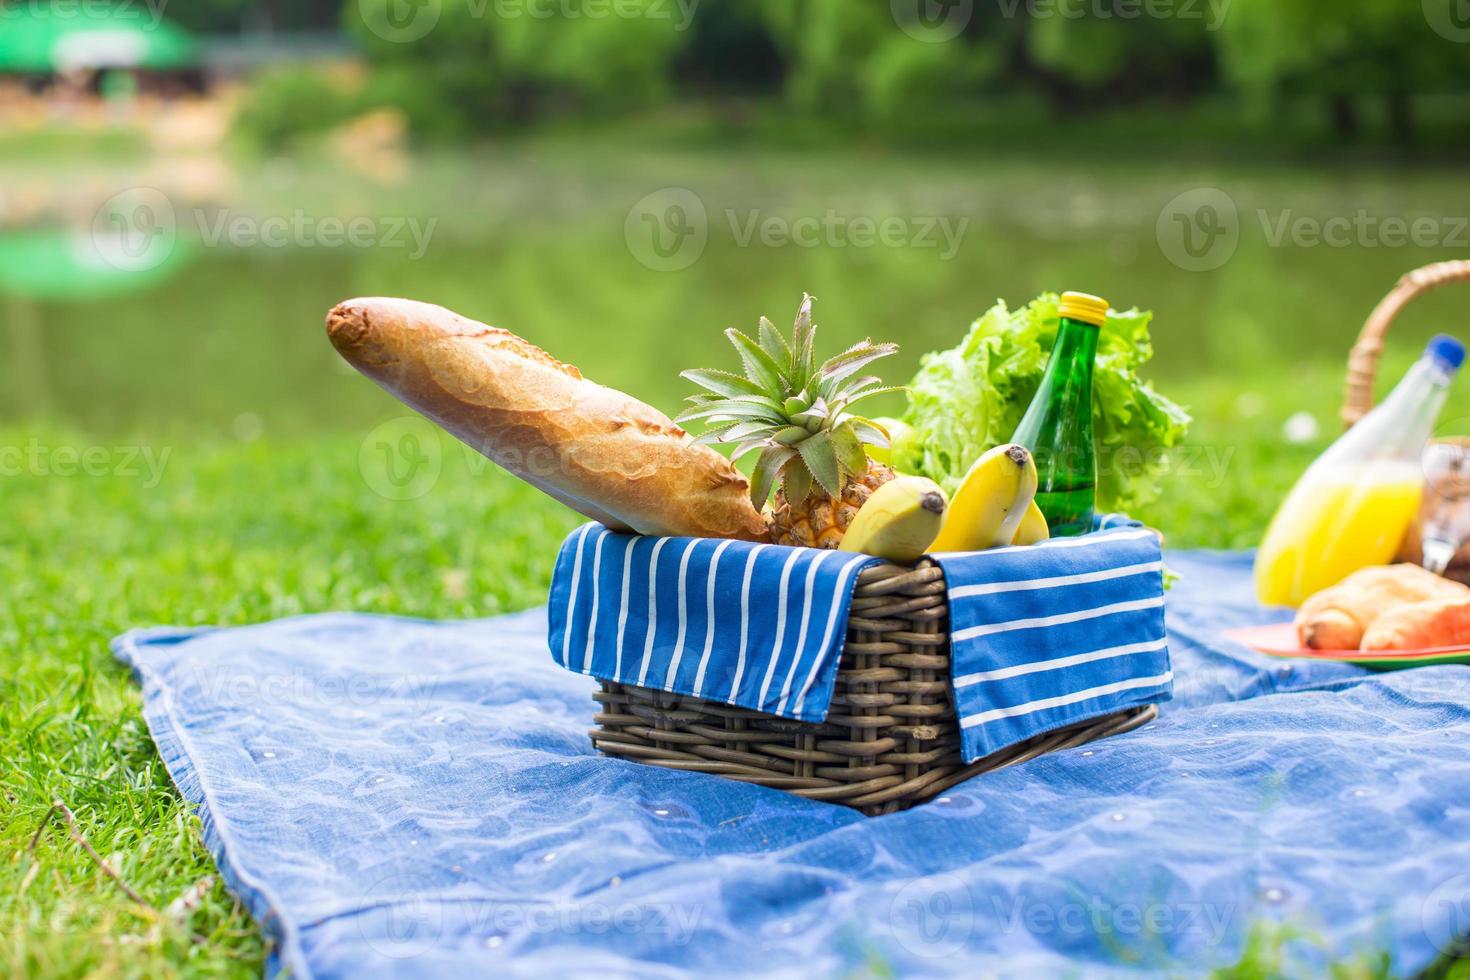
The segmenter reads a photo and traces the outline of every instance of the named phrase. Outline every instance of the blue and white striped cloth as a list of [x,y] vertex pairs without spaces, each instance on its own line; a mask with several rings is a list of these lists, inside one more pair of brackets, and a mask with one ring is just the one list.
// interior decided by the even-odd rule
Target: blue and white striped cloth
[[1138,705],[1167,700],[1172,694],[1172,672],[1165,638],[1163,564],[1157,534],[1143,527],[1126,527],[1029,546],[933,555],[947,576],[951,619],[953,690],[967,760],[976,759],[1044,732]]
[[555,567],[549,603],[551,653],[563,667],[600,678],[715,700],[801,721],[821,721],[827,714],[845,635],[847,613],[858,572],[878,560],[861,554],[700,538],[654,538],[616,534],[599,524],[588,524],[573,532],[561,549]]
[[[802,721],[822,721],[830,705],[853,589],[859,572],[878,559],[850,553],[694,538],[652,538],[615,534],[597,523],[574,530],[557,557],[550,597],[550,645],[553,658],[568,669],[603,679],[709,699]],[[947,578],[953,638],[953,692],[962,726],[964,756],[971,761],[1045,731],[1170,696],[1172,678],[1164,639],[1162,565],[1158,539],[1146,529],[1128,527],[1021,548],[935,555]]]

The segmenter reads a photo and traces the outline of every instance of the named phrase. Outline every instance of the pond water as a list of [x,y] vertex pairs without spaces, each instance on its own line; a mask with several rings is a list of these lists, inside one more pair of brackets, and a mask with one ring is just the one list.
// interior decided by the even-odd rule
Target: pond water
[[[381,293],[430,300],[519,333],[595,378],[674,411],[686,389],[676,372],[692,366],[733,366],[723,327],[753,328],[762,313],[786,327],[804,290],[814,294],[823,345],[832,350],[867,335],[903,345],[888,378],[904,381],[923,351],[955,344],[969,322],[998,297],[1019,304],[1042,290],[1076,288],[1156,311],[1154,376],[1162,383],[1341,362],[1365,315],[1402,272],[1427,262],[1470,255],[1470,183],[1453,171],[1124,162],[1098,164],[900,155],[686,152],[561,143],[434,157],[301,161],[158,160],[105,168],[0,166],[0,420],[45,421],[103,431],[129,429],[284,435],[361,426],[394,413],[394,403],[340,363],[322,335],[322,315],[335,301]],[[1436,329],[1466,331],[1465,296],[1450,289],[1413,307],[1396,340],[1407,354]]]

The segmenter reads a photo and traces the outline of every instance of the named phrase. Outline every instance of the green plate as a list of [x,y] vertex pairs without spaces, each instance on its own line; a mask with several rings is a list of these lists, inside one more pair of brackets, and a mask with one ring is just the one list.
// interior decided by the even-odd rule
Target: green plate
[[1377,670],[1393,670],[1444,664],[1470,664],[1470,647],[1445,647],[1403,651],[1315,650],[1300,646],[1294,624],[1290,622],[1229,630],[1224,633],[1226,637],[1265,654],[1278,657],[1349,663]]

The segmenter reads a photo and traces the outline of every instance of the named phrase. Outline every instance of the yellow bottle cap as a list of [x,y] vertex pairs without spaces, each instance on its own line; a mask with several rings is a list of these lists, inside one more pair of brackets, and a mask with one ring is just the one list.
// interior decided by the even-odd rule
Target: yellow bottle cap
[[1062,294],[1059,309],[1060,316],[1077,320],[1101,327],[1104,323],[1109,304],[1105,299],[1089,294],[1068,291]]

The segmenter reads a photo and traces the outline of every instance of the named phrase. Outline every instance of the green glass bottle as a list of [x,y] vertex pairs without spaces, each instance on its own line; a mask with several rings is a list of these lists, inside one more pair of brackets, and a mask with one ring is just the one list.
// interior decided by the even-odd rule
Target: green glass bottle
[[1092,403],[1092,376],[1100,329],[1108,309],[1107,301],[1087,294],[1069,292],[1062,295],[1058,332],[1041,384],[1011,440],[1031,450],[1038,470],[1037,504],[1045,516],[1052,536],[1073,536],[1088,533],[1092,527],[1096,498],[1097,471]]

